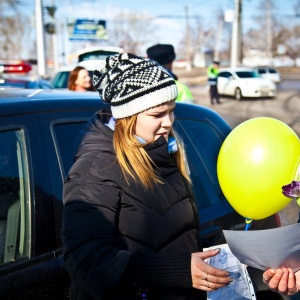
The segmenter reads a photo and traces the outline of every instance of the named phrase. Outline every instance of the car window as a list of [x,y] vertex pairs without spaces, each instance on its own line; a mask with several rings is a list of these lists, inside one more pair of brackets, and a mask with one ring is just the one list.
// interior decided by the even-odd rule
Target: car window
[[263,68],[259,68],[257,69],[258,73],[263,74],[267,73],[265,72],[267,71]]
[[27,159],[24,135],[22,130],[10,130],[0,132],[0,216],[0,264],[16,261],[29,256],[30,248],[30,224],[29,211],[30,205],[29,180]]
[[233,75],[229,72],[220,72],[218,76],[220,77],[229,78]]
[[269,69],[269,73],[273,74],[277,74],[278,73],[276,69],[270,68]]
[[80,131],[81,131],[87,121],[88,120],[73,122],[65,123],[58,123],[54,125],[54,129],[56,137],[57,147],[57,151],[60,151],[58,156],[61,161],[60,163],[63,174],[62,173],[62,178],[65,178],[66,175],[74,162],[73,158],[75,154],[76,141]]
[[222,139],[219,135],[219,132],[208,122],[203,122],[196,120],[184,120],[176,119],[176,132],[183,138],[184,142],[193,185],[193,189],[197,203],[198,209],[204,208],[221,201],[223,197],[218,183],[217,174],[217,156],[222,143]]
[[237,71],[236,73],[239,78],[252,78],[261,77],[254,71]]
[[71,73],[68,71],[60,71],[62,72],[58,72],[52,80],[51,82],[54,87],[57,88],[67,88],[69,75]]

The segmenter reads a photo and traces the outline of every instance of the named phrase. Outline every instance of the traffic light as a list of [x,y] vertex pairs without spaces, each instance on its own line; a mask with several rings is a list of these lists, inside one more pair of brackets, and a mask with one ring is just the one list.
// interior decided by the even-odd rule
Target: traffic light
[[54,34],[56,32],[55,25],[54,23],[49,23],[45,24],[45,29],[48,34]]

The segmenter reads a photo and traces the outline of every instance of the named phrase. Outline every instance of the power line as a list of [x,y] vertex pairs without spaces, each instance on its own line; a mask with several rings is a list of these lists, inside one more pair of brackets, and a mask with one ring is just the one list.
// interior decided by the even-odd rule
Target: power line
[[[159,18],[174,19],[186,19],[186,16],[184,15],[157,15],[159,16],[155,16],[155,18]],[[189,19],[201,19],[204,18],[198,15],[189,15]]]

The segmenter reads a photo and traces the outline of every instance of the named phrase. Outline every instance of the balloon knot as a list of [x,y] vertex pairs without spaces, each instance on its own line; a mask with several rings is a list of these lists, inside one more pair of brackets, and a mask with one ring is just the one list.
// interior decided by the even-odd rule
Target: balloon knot
[[246,224],[250,224],[252,221],[252,219],[246,218],[245,220]]

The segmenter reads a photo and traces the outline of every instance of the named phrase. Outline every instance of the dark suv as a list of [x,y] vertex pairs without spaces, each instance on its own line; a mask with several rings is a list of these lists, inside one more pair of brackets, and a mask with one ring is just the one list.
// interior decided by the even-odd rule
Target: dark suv
[[[105,107],[97,93],[90,92],[82,93],[54,90],[35,90],[3,89],[0,95],[0,293],[0,299],[66,299],[69,279],[64,267],[60,234],[62,215],[62,188],[64,179],[73,162],[74,146],[77,135],[89,118],[99,109]],[[235,212],[223,196],[217,179],[216,164],[218,153],[222,143],[231,130],[227,123],[212,110],[197,105],[177,103],[175,114],[175,129],[185,142],[195,195],[198,206],[201,223],[201,233],[206,246],[225,242],[221,230],[226,229],[244,230],[245,220]],[[279,226],[277,216],[272,216],[266,219],[254,222],[251,229],[273,228]],[[279,295],[266,290],[265,299],[281,299]],[[262,279],[260,273],[254,281],[258,289]],[[261,285],[262,289],[267,290],[267,285]]]

